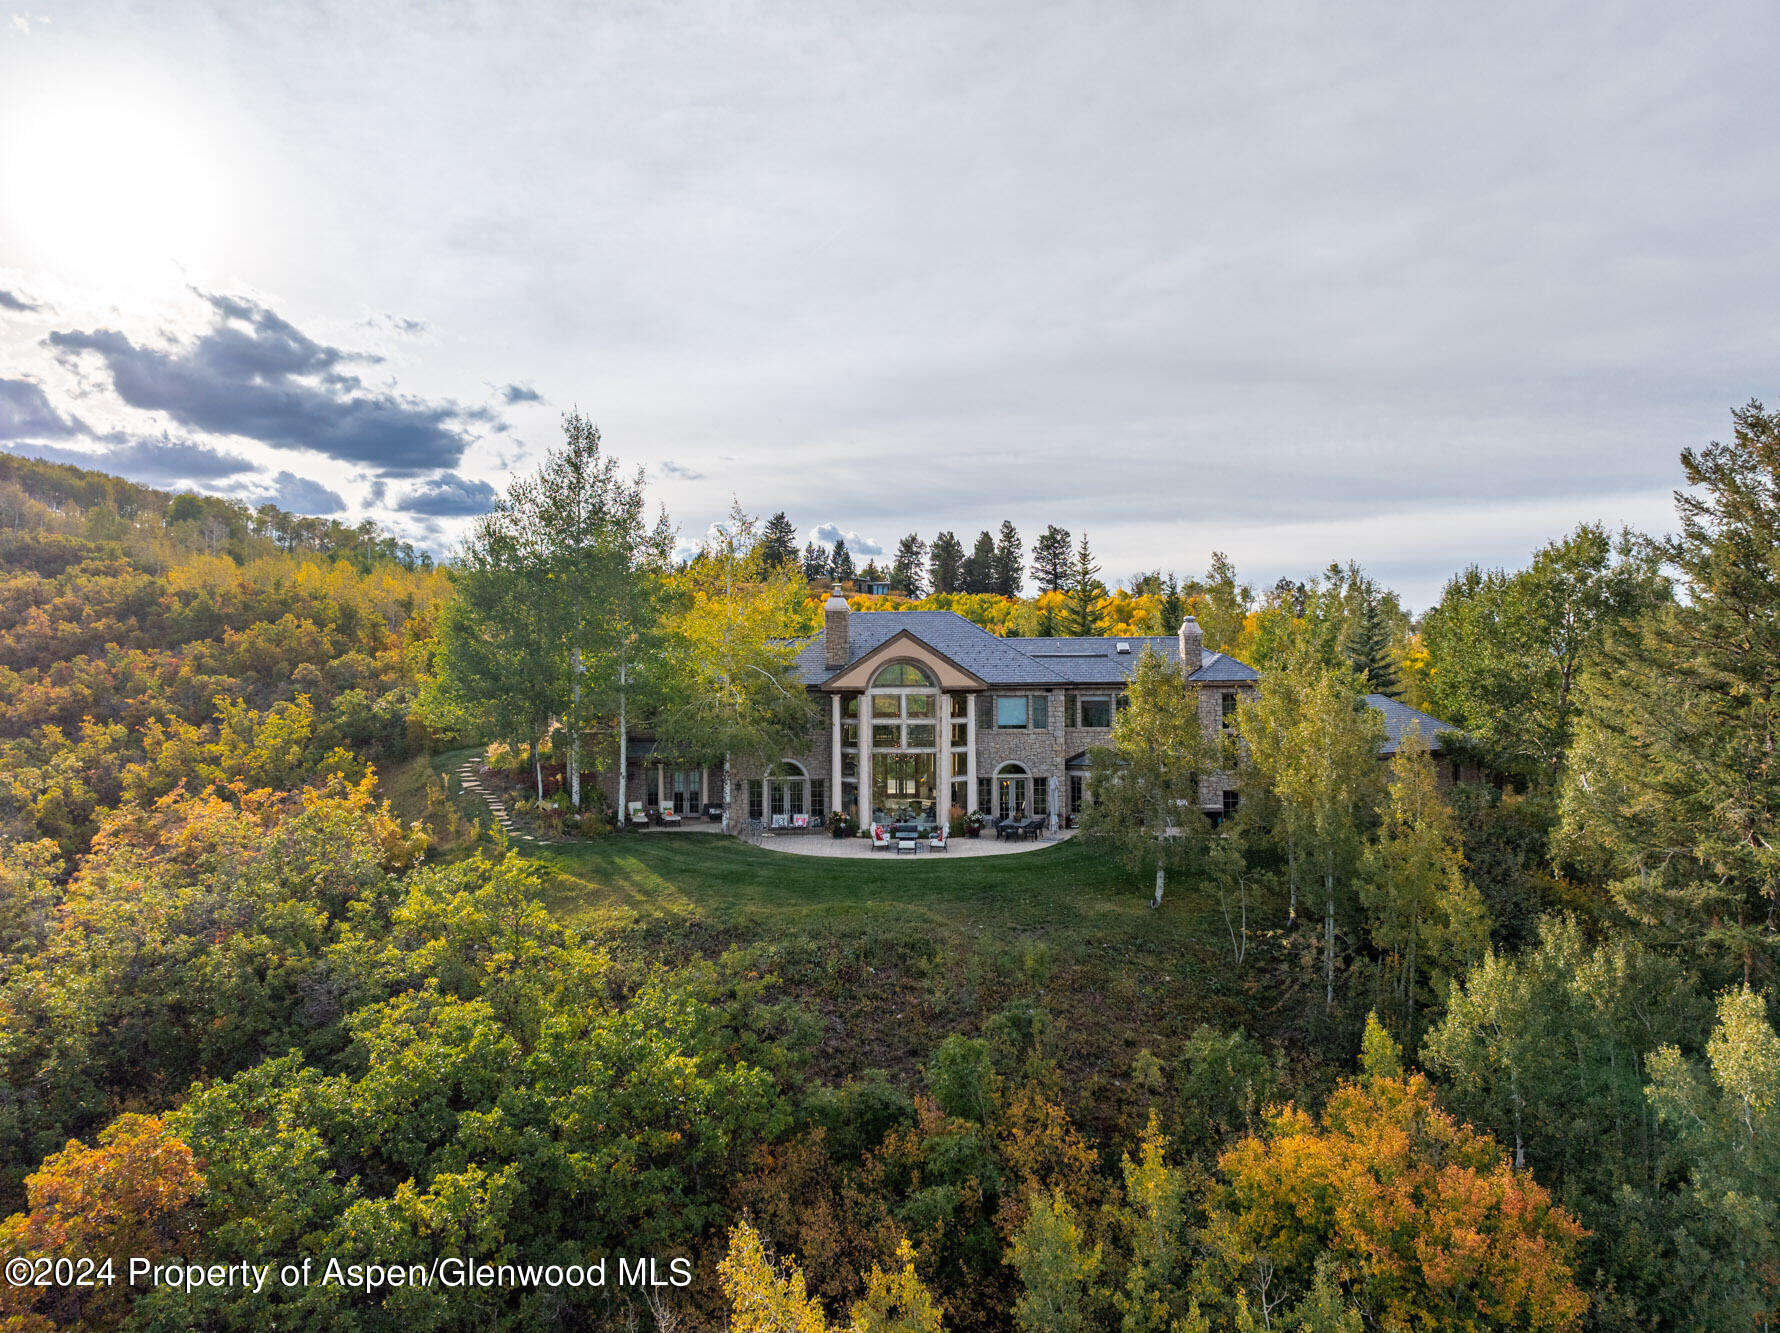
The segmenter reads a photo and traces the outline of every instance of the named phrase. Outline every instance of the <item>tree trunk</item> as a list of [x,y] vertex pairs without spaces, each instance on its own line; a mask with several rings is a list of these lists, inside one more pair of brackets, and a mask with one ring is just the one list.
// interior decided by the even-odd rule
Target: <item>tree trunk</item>
[[568,769],[572,807],[578,812],[581,806],[580,791],[580,739],[581,657],[579,647],[571,650],[572,692],[572,704],[569,730]]
[[1335,917],[1333,855],[1332,851],[1326,854],[1324,879],[1326,900],[1325,919],[1325,959],[1326,1005],[1333,1008],[1333,971],[1335,947]]
[[725,751],[723,767],[724,831],[733,834],[735,831],[734,805],[732,789],[733,785],[730,753]]
[[1298,865],[1295,846],[1295,835],[1288,835],[1288,863],[1289,897],[1288,928],[1295,926],[1298,889]]
[[1150,905],[1152,909],[1158,909],[1161,905],[1163,900],[1165,884],[1165,867],[1159,860],[1156,870],[1156,875],[1154,895]]
[[624,826],[627,816],[628,739],[627,730],[627,687],[628,679],[627,664],[621,656],[619,677],[620,683],[617,726],[618,734],[617,767],[617,805],[614,827],[621,830]]
[[538,802],[541,804],[544,798],[541,767],[541,750],[542,738],[541,736],[531,742],[531,752],[533,760]]

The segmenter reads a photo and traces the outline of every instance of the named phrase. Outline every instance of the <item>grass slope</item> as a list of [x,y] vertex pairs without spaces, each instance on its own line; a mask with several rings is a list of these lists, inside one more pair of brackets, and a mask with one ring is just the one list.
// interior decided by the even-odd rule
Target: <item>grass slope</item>
[[[676,965],[724,956],[744,972],[773,977],[775,993],[799,1006],[814,1024],[811,1074],[835,1082],[875,1067],[918,1083],[920,1065],[948,1032],[977,1035],[1004,1006],[1034,1004],[1050,1016],[1047,1046],[1065,1074],[1064,1095],[1074,1115],[1103,1130],[1131,1129],[1141,1100],[1129,1085],[1133,1059],[1146,1048],[1167,1066],[1199,1023],[1243,1027],[1303,1052],[1300,1035],[1286,1031],[1307,1009],[1284,951],[1252,932],[1284,918],[1284,902],[1250,900],[1250,957],[1240,969],[1233,962],[1228,926],[1215,894],[1202,885],[1176,883],[1159,912],[1148,907],[1153,875],[1116,864],[1080,840],[1008,857],[839,860],[769,851],[721,836],[686,835],[626,835],[530,850],[542,876],[544,902],[558,919],[631,966]],[[398,772],[385,784],[393,799],[420,793],[425,778]],[[424,760],[431,775],[463,762],[461,753]],[[480,803],[467,797],[462,810],[472,816]]]

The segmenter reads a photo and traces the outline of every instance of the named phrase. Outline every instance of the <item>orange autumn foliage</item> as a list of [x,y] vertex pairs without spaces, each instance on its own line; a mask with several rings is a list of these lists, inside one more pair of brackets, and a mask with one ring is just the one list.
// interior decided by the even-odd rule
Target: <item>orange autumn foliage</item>
[[188,1146],[169,1132],[160,1118],[122,1114],[99,1134],[96,1148],[72,1140],[25,1180],[30,1210],[0,1222],[0,1252],[9,1257],[112,1260],[117,1270],[114,1282],[81,1288],[62,1286],[0,1286],[0,1326],[23,1333],[60,1328],[102,1329],[112,1327],[127,1314],[130,1294],[125,1267],[130,1256],[155,1260],[174,1252],[191,1228],[183,1209],[204,1183]]
[[1219,1166],[1229,1183],[1212,1210],[1206,1233],[1230,1274],[1262,1308],[1311,1286],[1319,1256],[1332,1257],[1339,1280],[1374,1326],[1471,1332],[1507,1329],[1562,1330],[1578,1326],[1588,1302],[1573,1280],[1573,1258],[1584,1229],[1525,1171],[1513,1171],[1499,1143],[1442,1112],[1425,1077],[1372,1077],[1337,1088],[1318,1122],[1291,1107],[1271,1113],[1263,1136],[1246,1138],[1221,1156]]

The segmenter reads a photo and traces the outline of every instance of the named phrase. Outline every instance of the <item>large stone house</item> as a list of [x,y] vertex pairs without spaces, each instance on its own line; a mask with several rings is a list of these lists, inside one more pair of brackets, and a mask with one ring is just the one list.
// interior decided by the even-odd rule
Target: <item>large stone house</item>
[[[820,723],[801,747],[764,768],[737,772],[737,813],[766,821],[819,822],[838,812],[857,820],[947,822],[959,811],[1070,822],[1083,805],[1089,747],[1107,742],[1127,682],[1146,649],[1182,667],[1183,688],[1197,690],[1202,719],[1209,730],[1232,724],[1238,698],[1256,690],[1259,677],[1252,667],[1203,646],[1199,625],[1189,617],[1177,636],[1106,638],[1003,638],[950,611],[851,612],[843,597],[828,598],[822,631],[800,643],[795,664],[803,684],[820,702]],[[676,766],[642,745],[632,762],[632,797],[687,813],[721,799],[720,772]],[[1201,805],[1215,816],[1235,808],[1233,775],[1209,774],[1201,782]]]

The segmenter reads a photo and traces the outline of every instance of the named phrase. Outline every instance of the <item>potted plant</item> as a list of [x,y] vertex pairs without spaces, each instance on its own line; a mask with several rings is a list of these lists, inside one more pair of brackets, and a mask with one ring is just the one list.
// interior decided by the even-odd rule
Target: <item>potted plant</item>
[[985,819],[981,812],[973,811],[965,818],[963,826],[966,836],[973,839],[978,837],[985,826]]
[[851,822],[844,814],[837,812],[829,817],[829,826],[831,837],[838,840],[851,836],[852,831]]

